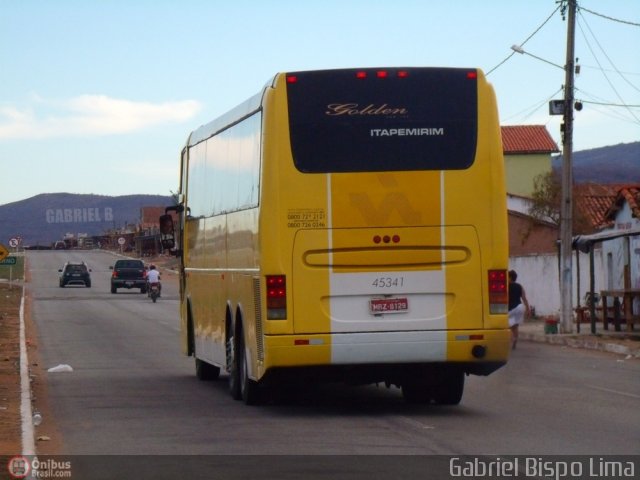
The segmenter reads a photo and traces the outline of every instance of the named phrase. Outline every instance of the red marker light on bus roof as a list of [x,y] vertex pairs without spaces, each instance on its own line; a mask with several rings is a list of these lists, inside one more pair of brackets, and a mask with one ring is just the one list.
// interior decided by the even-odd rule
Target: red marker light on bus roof
[[363,79],[367,77],[367,73],[363,71],[358,71],[356,74],[356,78],[361,79]]
[[296,83],[298,80],[297,76],[293,75],[288,75],[286,78],[287,83]]
[[409,72],[405,70],[401,70],[397,72],[397,77],[400,78],[406,78],[409,76]]
[[477,72],[475,71],[469,71],[471,72],[467,72],[467,78],[470,79],[477,79]]
[[377,71],[376,74],[377,78],[387,78],[388,76],[388,72],[383,70],[379,71]]

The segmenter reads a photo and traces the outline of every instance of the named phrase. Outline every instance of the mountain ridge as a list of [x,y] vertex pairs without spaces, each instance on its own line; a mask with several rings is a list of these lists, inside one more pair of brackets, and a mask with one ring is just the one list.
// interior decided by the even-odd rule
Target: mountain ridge
[[[574,183],[579,184],[586,183],[615,184],[640,183],[640,141],[637,142],[625,143],[574,152],[572,156]],[[560,169],[562,164],[562,155],[552,156],[552,169]]]
[[173,201],[170,196],[156,195],[134,195],[112,196],[92,194],[43,193],[23,200],[0,205],[0,243],[8,242],[10,238],[21,237],[23,245],[49,245],[57,240],[63,239],[66,234],[102,235],[109,231],[125,228],[129,225],[137,225],[140,221],[140,209],[144,207],[172,205]]

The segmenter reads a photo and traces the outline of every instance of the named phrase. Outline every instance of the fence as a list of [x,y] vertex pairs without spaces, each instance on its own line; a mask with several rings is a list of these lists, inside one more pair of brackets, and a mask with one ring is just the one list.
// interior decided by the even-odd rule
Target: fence
[[[509,268],[515,270],[518,274],[518,283],[523,284],[530,305],[535,308],[536,316],[559,316],[560,308],[559,263],[558,256],[554,254],[537,254],[539,255],[513,256],[509,259]],[[580,292],[579,296],[581,305],[584,305],[584,298],[590,287],[590,277],[589,254],[579,253],[579,266],[574,251],[573,258],[573,288],[572,301],[575,308],[578,303],[578,287]],[[606,288],[606,281],[602,250],[597,248],[594,253],[595,292]]]

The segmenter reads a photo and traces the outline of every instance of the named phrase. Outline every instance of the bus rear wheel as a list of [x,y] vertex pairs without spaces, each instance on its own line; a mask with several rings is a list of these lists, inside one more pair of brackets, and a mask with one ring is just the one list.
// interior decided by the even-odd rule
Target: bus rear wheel
[[238,352],[239,376],[240,398],[248,405],[255,405],[260,403],[260,390],[257,383],[249,378],[248,373],[247,359],[245,353],[244,345],[242,345]]
[[248,405],[254,405],[260,402],[260,390],[257,383],[249,378],[248,371],[247,360],[245,352],[244,336],[242,330],[238,330],[235,336],[230,338],[227,344],[227,361],[229,373],[229,389],[232,397],[236,400],[242,400]]
[[458,405],[462,398],[464,389],[465,377],[465,373],[461,371],[459,372],[453,372],[438,385],[433,388],[433,399],[436,404],[443,405]]
[[237,353],[239,349],[235,341],[235,337],[233,336],[227,340],[226,350],[227,364],[227,370],[229,374],[229,392],[234,400],[241,400],[240,381],[240,375],[238,365]]

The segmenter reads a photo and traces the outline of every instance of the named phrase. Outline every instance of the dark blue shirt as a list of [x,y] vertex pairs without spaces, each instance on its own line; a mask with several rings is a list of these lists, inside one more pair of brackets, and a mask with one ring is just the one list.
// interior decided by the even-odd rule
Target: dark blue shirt
[[508,310],[510,311],[517,307],[521,303],[522,291],[523,291],[522,287],[519,283],[513,282],[509,284],[509,301]]

